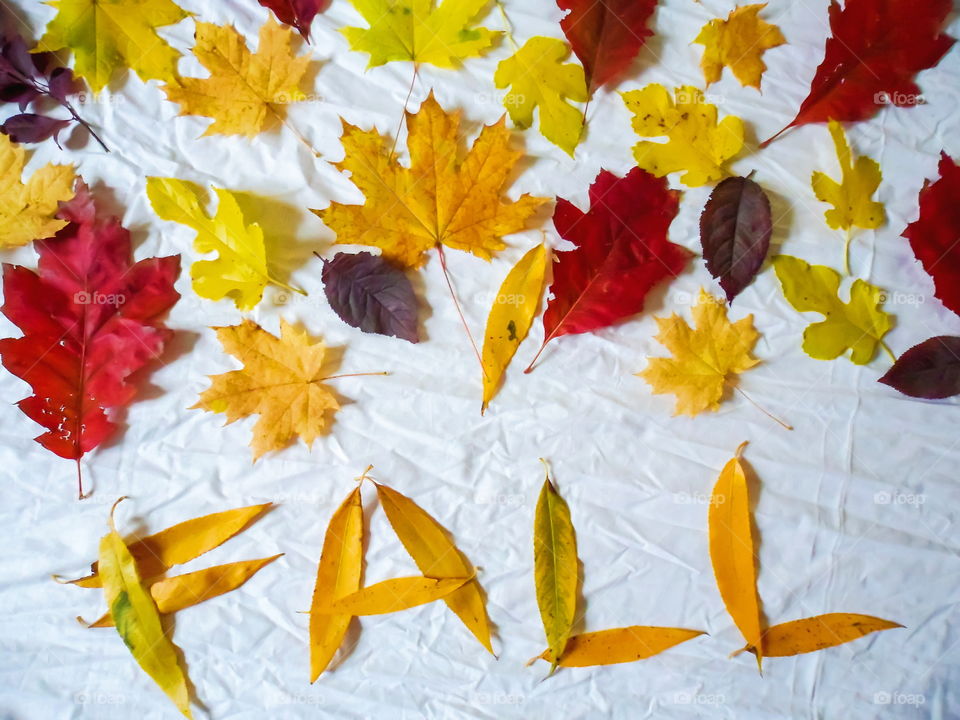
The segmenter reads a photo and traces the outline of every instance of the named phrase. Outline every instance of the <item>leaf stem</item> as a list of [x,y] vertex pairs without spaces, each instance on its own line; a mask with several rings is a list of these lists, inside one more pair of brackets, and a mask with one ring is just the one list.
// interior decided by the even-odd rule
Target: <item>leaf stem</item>
[[897,361],[897,356],[893,352],[889,346],[882,339],[878,341],[882,348],[894,363],[898,362]]
[[414,62],[414,70],[408,92],[404,100],[403,115],[398,123],[398,124],[390,154],[392,156],[394,155],[399,139],[399,137],[408,108],[409,101],[412,95],[413,90],[415,86],[419,71],[419,63]]
[[379,376],[386,376],[390,374],[389,371],[380,371],[376,372],[354,373],[341,374],[320,378],[317,382],[350,377]]
[[452,282],[448,269],[444,250],[442,244],[438,242],[436,245],[440,261],[441,268],[456,309],[473,350],[485,378],[489,377],[483,364],[482,356],[470,330],[463,312]]
[[776,417],[757,403],[745,392],[734,384],[732,387],[754,406],[763,413],[783,427],[788,430],[794,430],[793,426]]
[[505,28],[504,32],[508,39],[515,53],[520,49],[514,37],[514,30],[512,22],[510,21],[503,4],[501,0],[495,0],[495,3],[502,18]]
[[104,150],[105,152],[109,153],[110,149],[87,121],[80,117],[72,105],[69,101],[65,101],[63,105],[68,111],[74,119],[77,122],[82,125]]
[[850,254],[852,239],[852,229],[847,227],[844,248],[844,270],[847,275],[851,275]]
[[83,489],[83,483],[81,465],[81,459],[77,457],[76,462],[76,470],[78,493],[78,500],[83,500],[90,496],[89,495],[85,495]]

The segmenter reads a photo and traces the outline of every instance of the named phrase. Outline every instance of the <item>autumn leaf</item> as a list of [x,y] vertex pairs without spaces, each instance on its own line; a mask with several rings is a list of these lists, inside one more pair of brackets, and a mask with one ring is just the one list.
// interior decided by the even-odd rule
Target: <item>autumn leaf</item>
[[621,93],[627,108],[634,113],[632,124],[634,130],[640,137],[666,137],[668,142],[641,141],[634,146],[633,153],[639,167],[659,177],[675,172],[684,172],[679,181],[690,187],[698,187],[723,177],[727,161],[737,155],[743,147],[744,129],[742,121],[737,116],[728,116],[719,121],[716,106],[705,102],[702,91],[690,86],[676,88],[673,99],[662,85],[651,84],[642,89]]
[[919,218],[907,227],[902,234],[909,241],[916,258],[922,263],[924,269],[933,279],[935,286],[935,296],[949,309],[960,315],[960,168],[952,158],[944,152],[939,163],[939,177],[935,182],[926,181],[919,195]]
[[347,205],[334,202],[326,210],[313,210],[337,234],[337,242],[379,247],[386,258],[404,268],[421,266],[428,250],[442,244],[454,249],[468,251],[486,260],[506,246],[501,237],[523,230],[527,220],[546,199],[522,195],[518,200],[505,202],[500,194],[522,152],[510,149],[510,134],[502,121],[484,128],[465,157],[460,153],[459,113],[445,113],[431,93],[416,114],[406,112],[410,166],[402,167],[390,149],[392,142],[375,131],[365,131],[344,122],[343,144],[346,158],[335,166],[351,173],[351,180],[366,195],[365,205]]
[[845,0],[843,7],[835,0],[831,0],[829,11],[831,35],[826,42],[824,57],[811,84],[810,90],[796,117],[789,125],[760,146],[764,147],[789,128],[807,124],[835,120],[839,122],[854,122],[870,119],[885,105],[912,106],[917,104],[922,92],[913,78],[921,71],[935,66],[953,45],[955,39],[940,31],[953,6],[952,0],[932,0],[919,4],[911,0]]
[[456,68],[464,58],[478,56],[491,47],[499,34],[473,24],[487,4],[487,0],[349,0],[368,23],[369,28],[347,27],[342,30],[353,50],[368,53],[370,57],[368,67],[376,67],[392,61],[409,61],[428,64],[443,68]]
[[762,58],[765,51],[787,43],[779,27],[759,18],[759,14],[768,4],[762,3],[738,7],[731,11],[726,20],[719,18],[712,20],[703,27],[694,42],[703,45],[705,49],[701,64],[707,85],[720,81],[724,67],[729,67],[742,86],[760,89],[762,76],[767,67]]
[[67,225],[68,220],[58,217],[58,205],[74,196],[74,183],[75,179],[73,166],[48,164],[34,171],[27,182],[22,182],[25,159],[25,150],[4,135],[0,137],[0,248],[10,248],[25,245],[34,240],[48,238]]
[[316,15],[322,10],[325,5],[329,4],[329,0],[258,0],[260,5],[271,10],[280,22],[296,28],[306,42],[310,42],[310,27]]
[[850,301],[845,303],[838,296],[841,277],[834,269],[824,266],[813,266],[798,258],[782,255],[773,259],[774,267],[786,298],[798,312],[818,312],[826,317],[823,321],[808,326],[804,333],[803,349],[812,358],[831,361],[851,349],[850,360],[859,365],[867,364],[873,359],[878,346],[885,347],[883,338],[892,326],[892,317],[881,310],[883,291],[861,279],[855,280],[850,290]]
[[310,55],[294,56],[290,46],[293,34],[270,18],[260,29],[257,53],[251,53],[243,36],[231,26],[220,26],[203,22],[197,22],[193,53],[210,74],[209,78],[183,78],[162,87],[168,99],[180,105],[180,115],[198,115],[214,119],[202,136],[217,134],[238,134],[252,137],[283,122],[286,105],[306,97],[299,87],[310,60]]
[[[585,633],[570,637],[563,653],[556,665],[569,668],[576,667],[602,666],[632,662],[651,657],[679,644],[704,634],[703,631],[678,628],[641,626],[624,627]],[[554,664],[556,658],[548,648],[538,658]]]
[[543,317],[544,339],[540,349],[528,368],[529,372],[546,345],[553,339],[564,335],[588,332],[609,326],[642,311],[646,294],[657,284],[681,273],[691,253],[667,239],[668,229],[678,210],[679,193],[668,189],[667,182],[635,168],[622,179],[608,171],[601,171],[590,188],[590,209],[585,214],[563,198],[557,200],[553,221],[559,235],[574,244],[574,250],[556,252],[550,298]]
[[599,2],[592,0],[556,0],[560,9],[568,12],[560,21],[561,28],[583,66],[590,95],[598,88],[611,82],[629,67],[652,32],[647,25],[657,6],[657,0],[606,0]]
[[728,319],[726,308],[722,301],[701,289],[698,300],[692,311],[695,327],[691,327],[679,316],[674,314],[669,318],[656,318],[659,332],[655,339],[666,347],[672,354],[672,358],[650,358],[646,369],[639,373],[651,386],[654,394],[673,394],[677,397],[676,414],[696,415],[706,410],[717,411],[727,385],[732,381],[730,376],[744,372],[760,362],[750,354],[760,336],[753,326],[752,314],[732,324]]
[[960,394],[960,337],[950,336],[937,336],[929,339],[913,347],[899,357],[891,368],[879,381],[911,397],[929,399],[942,399]]
[[[897,623],[867,615],[844,613],[830,613],[779,624],[768,629],[763,633],[762,639],[763,657],[789,657],[840,645],[860,638],[873,632],[904,627]],[[749,646],[743,649],[756,654],[756,647]]]
[[192,408],[226,414],[228,424],[257,413],[260,417],[253,429],[252,449],[254,462],[266,452],[283,449],[298,435],[309,446],[327,428],[328,416],[340,408],[335,395],[322,381],[328,379],[323,370],[325,347],[322,341],[313,342],[305,331],[296,329],[281,318],[279,339],[250,320],[246,319],[240,325],[214,328],[225,351],[238,359],[245,365],[241,369],[210,377],[212,383]]
[[588,98],[583,69],[579,65],[561,62],[569,55],[569,48],[561,40],[545,37],[535,37],[528,40],[515,54],[499,63],[493,80],[498,88],[511,87],[503,102],[514,124],[523,130],[533,125],[533,111],[539,107],[540,132],[546,139],[560,147],[572,157],[581,138],[584,118],[582,112],[565,101],[585,102]]
[[176,77],[176,65],[180,54],[156,33],[156,28],[177,23],[190,15],[170,0],[50,0],[49,4],[57,11],[57,15],[48,25],[45,33],[38,43],[38,50],[53,52],[64,49],[70,49],[75,55],[75,74],[87,80],[94,93],[98,93],[112,78],[119,68],[130,68],[144,81],[152,79],[173,82]]
[[421,576],[412,576],[391,579],[365,587],[353,593],[335,599],[328,606],[321,606],[321,612],[357,616],[364,616],[393,613],[422,605],[447,597],[472,579],[471,577],[449,578],[432,578]]

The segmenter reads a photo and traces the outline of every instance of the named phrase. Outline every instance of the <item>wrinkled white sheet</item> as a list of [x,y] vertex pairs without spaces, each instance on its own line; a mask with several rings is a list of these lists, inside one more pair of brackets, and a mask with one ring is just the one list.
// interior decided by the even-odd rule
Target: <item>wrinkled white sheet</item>
[[[328,252],[334,237],[307,209],[362,197],[328,162],[341,159],[339,119],[393,133],[413,71],[403,62],[365,72],[366,56],[350,51],[337,29],[360,20],[346,0],[336,1],[313,25],[313,101],[290,108],[289,120],[326,158],[316,162],[286,128],[255,138],[198,138],[209,121],[180,117],[155,84],[125,75],[81,109],[113,149],[108,155],[76,134],[63,153],[50,143],[35,149],[29,169],[51,160],[75,162],[103,204],[119,213],[135,239],[137,257],[182,252],[186,267],[177,285],[184,297],[168,317],[177,337],[124,417],[124,430],[83,462],[94,497],[76,501],[73,467],[31,441],[40,430],[12,404],[27,394],[26,384],[0,371],[0,646],[0,717],[21,720],[173,718],[177,713],[110,630],[85,630],[73,618],[102,612],[99,593],[53,583],[50,573],[80,574],[94,557],[111,502],[130,494],[118,517],[125,532],[149,532],[200,514],[270,500],[280,505],[248,531],[186,569],[282,552],[286,555],[236,592],[177,614],[175,632],[198,697],[197,716],[220,719],[303,718],[903,718],[960,716],[957,592],[959,573],[957,402],[911,401],[875,381],[889,366],[883,355],[867,366],[811,360],[799,347],[806,320],[787,304],[769,267],[734,304],[732,316],[755,315],[762,364],[742,377],[741,388],[797,429],[787,433],[737,395],[714,414],[674,419],[672,396],[654,396],[636,373],[664,349],[654,341],[654,314],[688,313],[699,286],[716,288],[699,259],[671,287],[654,293],[643,316],[615,328],[555,341],[533,375],[521,374],[543,335],[538,321],[486,417],[480,417],[480,377],[434,258],[415,279],[424,300],[424,342],[416,346],[355,331],[339,321],[325,303],[315,251]],[[143,192],[146,175],[170,175],[260,195],[248,208],[268,233],[273,266],[311,294],[291,301],[272,287],[251,317],[276,332],[281,315],[326,338],[343,372],[390,370],[391,376],[337,380],[343,404],[330,433],[309,450],[301,443],[251,465],[249,419],[224,428],[223,417],[189,409],[211,375],[237,366],[222,352],[209,326],[237,323],[243,315],[231,304],[198,300],[189,286],[192,230],[156,219]],[[326,522],[367,463],[376,477],[407,493],[445,524],[480,571],[496,633],[497,660],[485,653],[441,603],[356,624],[337,669],[308,685],[307,610]],[[889,223],[878,231],[857,233],[853,271],[889,290],[897,325],[887,339],[897,353],[935,334],[960,334],[960,319],[942,307],[900,232],[917,214],[917,191],[934,173],[941,148],[960,157],[960,51],[919,77],[928,103],[912,110],[891,109],[848,130],[855,149],[881,162]],[[705,500],[721,467],[744,439],[754,480],[763,605],[770,623],[839,610],[892,618],[908,626],[823,653],[769,661],[761,678],[750,655],[726,659],[742,643],[719,598],[708,559]],[[532,513],[542,478],[539,456],[549,458],[576,525],[583,568],[582,630],[637,624],[687,626],[711,633],[644,662],[607,668],[566,670],[543,682],[547,666],[523,667],[544,645],[532,584]],[[776,209],[775,249],[838,267],[843,237],[828,229],[808,183],[813,170],[839,171],[825,126],[794,130],[764,151],[744,152],[732,166],[738,174],[756,170]],[[788,123],[805,96],[828,34],[825,0],[771,3],[764,15],[782,27],[790,44],[768,52],[763,94],[741,86],[728,73],[708,91],[721,110],[746,119],[751,147]],[[623,174],[632,166],[630,117],[616,91],[601,91],[591,105],[589,133],[573,161],[533,130],[516,136],[529,153],[509,192],[559,195],[585,207],[588,186],[601,167]],[[703,85],[695,37],[702,24],[733,9],[733,0],[666,0],[655,17],[655,34],[619,90],[655,83]],[[506,44],[455,73],[422,67],[410,107],[414,109],[432,86],[445,108],[462,107],[468,138],[504,112],[491,79],[497,63],[511,52]],[[490,264],[452,251],[449,262],[471,328],[479,336],[494,291],[513,262],[543,235],[534,226]],[[365,575],[369,582],[416,571],[366,491],[371,533]],[[234,23],[252,43],[267,13],[252,0],[181,2],[205,21]],[[538,34],[560,36],[559,11],[548,0],[507,1],[518,42]],[[710,188],[686,190],[670,238],[696,251],[698,218]],[[36,38],[53,9],[23,0],[15,4]],[[160,32],[185,53],[192,46],[192,19]],[[35,252],[27,247],[2,259],[35,266]],[[193,57],[183,58],[183,75],[202,72]],[[542,226],[552,244],[559,244],[545,211]],[[503,27],[494,6],[484,24]]]

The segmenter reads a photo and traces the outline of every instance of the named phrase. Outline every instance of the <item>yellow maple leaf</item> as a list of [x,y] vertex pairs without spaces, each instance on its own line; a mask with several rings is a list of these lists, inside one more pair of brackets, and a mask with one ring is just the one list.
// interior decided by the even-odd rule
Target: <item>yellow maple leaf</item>
[[244,368],[211,377],[212,385],[200,395],[199,401],[191,408],[226,414],[228,424],[254,414],[260,416],[253,428],[252,448],[255,460],[267,452],[285,448],[297,435],[309,445],[327,428],[328,412],[339,410],[339,404],[332,391],[322,384],[325,347],[322,341],[312,342],[305,331],[297,329],[281,319],[281,333],[279,339],[247,318],[240,325],[214,328],[224,350],[244,363]]
[[589,98],[583,68],[575,63],[561,63],[569,55],[569,47],[561,40],[545,37],[533,37],[512,56],[499,63],[494,78],[495,85],[500,89],[511,85],[511,92],[505,97],[504,102],[512,121],[522,129],[532,126],[534,109],[539,108],[541,134],[572,156],[580,140],[583,128],[583,116],[581,111],[568,104],[565,99],[583,103]]
[[353,50],[370,54],[368,67],[379,66],[392,61],[411,61],[429,64],[444,68],[454,68],[464,58],[479,55],[491,46],[500,33],[470,26],[487,4],[488,0],[436,0],[350,0],[352,4],[369,24],[369,28],[347,27],[342,30]]
[[699,89],[689,86],[676,88],[673,99],[661,84],[651,84],[643,88],[622,93],[627,108],[635,114],[631,125],[640,137],[668,137],[667,143],[641,141],[634,146],[633,153],[639,167],[661,177],[673,172],[685,171],[679,180],[689,187],[697,187],[721,178],[725,174],[724,164],[739,153],[743,146],[744,130],[742,121],[737,116],[728,116],[719,122],[716,106],[705,102],[703,94]]
[[461,158],[459,134],[459,113],[445,113],[431,92],[416,114],[406,112],[410,166],[402,167],[390,149],[391,142],[374,130],[366,132],[344,121],[343,144],[346,156],[336,167],[350,172],[353,183],[366,195],[365,205],[348,205],[334,202],[325,210],[313,210],[337,235],[338,243],[381,247],[384,256],[404,267],[417,267],[424,262],[426,252],[439,244],[470,252],[486,260],[506,246],[501,237],[522,230],[526,221],[546,199],[523,194],[517,201],[504,201],[500,193],[522,152],[510,149],[510,133],[502,119],[493,125],[485,126],[469,151]]
[[676,414],[696,415],[705,410],[716,411],[719,407],[729,375],[742,373],[760,362],[750,354],[759,337],[750,315],[734,323],[729,322],[724,302],[701,289],[698,301],[692,311],[695,328],[691,328],[682,318],[675,314],[668,318],[656,318],[659,330],[656,339],[672,353],[673,358],[650,358],[646,369],[639,373],[652,387],[654,394],[672,393],[677,397]]
[[767,68],[761,57],[766,50],[783,45],[786,41],[779,27],[766,22],[759,17],[759,12],[766,7],[766,2],[736,8],[730,12],[727,19],[716,18],[703,27],[694,42],[704,45],[705,49],[701,64],[707,84],[719,81],[724,67],[730,67],[738,81],[743,85],[760,89],[762,75]]
[[819,201],[829,203],[835,207],[825,212],[826,223],[833,229],[849,230],[854,226],[866,229],[876,229],[885,221],[885,209],[882,203],[872,201],[871,198],[878,188],[882,179],[879,163],[865,156],[854,158],[841,124],[830,120],[829,129],[834,142],[842,173],[841,182],[837,182],[822,172],[817,171],[812,174],[812,187]]
[[294,34],[271,18],[260,28],[257,52],[251,54],[243,37],[231,26],[220,26],[203,22],[197,22],[194,54],[210,73],[209,78],[184,78],[163,88],[169,100],[181,105],[180,115],[198,115],[215,119],[202,135],[221,134],[240,134],[252,137],[282,121],[284,116],[284,106],[305,98],[299,87],[310,60],[309,55],[295,56],[289,47]]
[[49,164],[37,169],[25,183],[21,180],[25,162],[25,151],[21,146],[13,142],[5,135],[0,134],[0,247],[5,248],[22,246],[34,240],[51,237],[68,223],[56,217],[59,202],[68,200],[74,196],[73,188],[75,179],[73,167]]
[[41,51],[57,51],[68,47],[75,55],[75,74],[86,79],[93,91],[98,92],[109,82],[117,69],[124,67],[134,70],[142,80],[154,79],[172,82],[176,76],[176,65],[180,54],[156,34],[156,27],[174,24],[190,15],[170,0],[52,0],[48,3],[57,10],[59,14],[49,23],[36,48]]

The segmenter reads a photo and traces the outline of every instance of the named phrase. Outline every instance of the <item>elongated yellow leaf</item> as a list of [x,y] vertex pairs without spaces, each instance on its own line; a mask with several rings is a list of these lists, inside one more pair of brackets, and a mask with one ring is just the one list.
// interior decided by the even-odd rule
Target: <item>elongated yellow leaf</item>
[[[719,591],[728,612],[749,646],[759,647],[761,634],[761,616],[756,583],[755,554],[746,478],[740,459],[745,442],[723,469],[713,491],[708,515],[710,555]],[[762,668],[762,651],[757,653],[758,667]]]
[[[534,575],[537,601],[548,645],[548,650],[554,658],[562,657],[575,620],[578,571],[576,539],[568,505],[558,493],[548,475],[543,485],[536,508],[534,526]],[[554,660],[552,669],[558,664]]]
[[[770,628],[763,634],[762,641],[763,655],[767,657],[786,657],[815,651],[840,645],[860,638],[873,632],[904,627],[897,623],[868,615],[844,613],[830,613],[779,624]],[[743,649],[755,652],[755,647],[749,646]]]
[[315,682],[321,673],[326,669],[343,640],[351,619],[350,614],[327,614],[319,609],[330,600],[355,592],[360,588],[363,553],[363,512],[360,488],[358,485],[347,497],[333,515],[328,526],[318,567],[310,614],[310,672],[311,682]]
[[157,608],[149,593],[141,583],[136,561],[116,529],[113,518],[116,503],[110,513],[110,532],[100,541],[99,564],[106,602],[115,621],[117,631],[139,665],[168,696],[186,717],[191,718],[187,685],[174,645],[164,633]]
[[364,588],[349,595],[340,598],[321,610],[333,613],[360,616],[385,614],[404,610],[432,602],[446,597],[472,579],[471,577],[448,578],[432,578],[420,576],[412,576],[389,579]]
[[[643,626],[624,627],[580,634],[569,638],[565,649],[557,665],[564,667],[582,667],[618,664],[636,661],[656,655],[674,646],[701,635],[703,631],[678,628]],[[554,654],[548,648],[538,658],[554,663]]]
[[542,294],[546,267],[547,247],[541,244],[528,251],[510,271],[502,284],[494,301],[486,325],[482,355],[484,373],[483,382],[483,399],[481,414],[485,411],[490,401],[498,391],[502,377],[518,347],[529,331]]
[[[277,554],[266,558],[242,561],[215,566],[197,571],[159,580],[148,587],[160,614],[170,614],[224,594],[240,587],[261,569],[281,556]],[[110,627],[114,625],[112,617],[108,612],[88,627]]]
[[[375,483],[378,497],[390,523],[401,542],[424,576],[449,578],[460,577],[474,577],[476,570],[452,541],[448,533],[436,520],[409,498],[385,485]],[[482,645],[492,654],[489,624],[482,591],[478,581],[474,578],[444,598],[445,603],[461,620]]]

